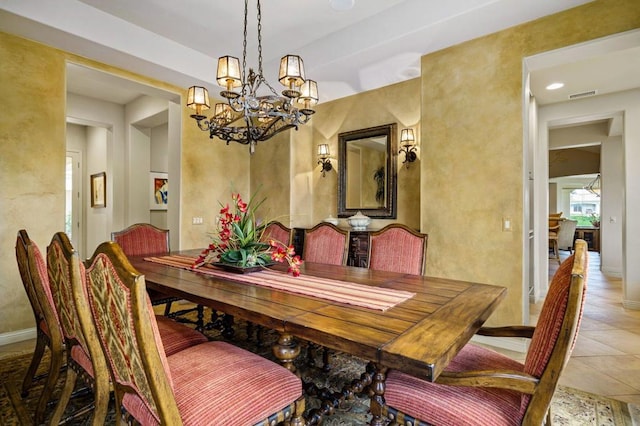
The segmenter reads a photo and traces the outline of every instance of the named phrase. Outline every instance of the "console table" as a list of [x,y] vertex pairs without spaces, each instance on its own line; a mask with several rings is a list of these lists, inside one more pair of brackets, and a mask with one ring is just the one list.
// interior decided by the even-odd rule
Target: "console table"
[[595,227],[577,227],[575,233],[575,239],[582,239],[586,241],[588,245],[588,250],[593,251],[599,252],[599,245],[600,229]]

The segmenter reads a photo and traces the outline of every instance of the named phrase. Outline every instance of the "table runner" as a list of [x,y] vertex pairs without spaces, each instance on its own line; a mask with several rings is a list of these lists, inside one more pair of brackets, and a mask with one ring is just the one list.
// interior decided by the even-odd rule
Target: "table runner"
[[[267,269],[246,274],[240,274],[224,271],[212,266],[206,265],[193,271],[238,282],[252,284],[271,288],[282,291],[305,295],[366,308],[384,311],[414,296],[415,293],[360,284],[337,280],[305,275],[294,277],[283,272]],[[182,255],[170,255],[157,257],[146,257],[144,260],[178,268],[192,270],[191,266],[196,258]]]

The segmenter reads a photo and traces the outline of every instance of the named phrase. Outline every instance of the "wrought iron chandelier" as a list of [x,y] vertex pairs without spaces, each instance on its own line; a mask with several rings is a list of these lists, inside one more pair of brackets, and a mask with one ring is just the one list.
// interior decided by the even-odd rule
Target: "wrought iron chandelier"
[[[317,82],[305,78],[303,60],[298,55],[285,55],[280,61],[279,80],[286,88],[280,96],[264,77],[262,65],[261,14],[260,0],[257,1],[258,73],[251,68],[246,72],[248,0],[244,1],[244,26],[242,70],[238,58],[230,56],[219,57],[217,72],[217,83],[226,89],[219,93],[228,102],[215,104],[213,116],[209,119],[201,113],[210,108],[209,95],[206,88],[199,86],[193,86],[188,89],[187,106],[197,112],[190,116],[195,119],[199,128],[210,133],[210,138],[218,137],[227,143],[234,142],[249,145],[250,153],[254,153],[257,142],[264,141],[285,130],[307,123],[315,112],[312,108],[318,101]],[[264,96],[257,93],[263,84],[272,92]],[[301,104],[300,108],[296,107],[295,103]]]

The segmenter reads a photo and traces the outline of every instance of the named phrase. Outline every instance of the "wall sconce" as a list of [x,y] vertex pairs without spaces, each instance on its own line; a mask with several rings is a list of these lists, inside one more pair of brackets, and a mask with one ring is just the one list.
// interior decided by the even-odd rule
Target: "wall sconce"
[[415,141],[414,130],[406,128],[407,129],[402,129],[400,138],[401,148],[398,153],[405,153],[405,158],[403,162],[408,169],[410,163],[414,162],[417,158]]
[[317,163],[322,165],[322,176],[325,177],[325,173],[332,170],[332,165],[330,161],[330,153],[328,144],[319,144],[318,147],[317,154],[319,158]]

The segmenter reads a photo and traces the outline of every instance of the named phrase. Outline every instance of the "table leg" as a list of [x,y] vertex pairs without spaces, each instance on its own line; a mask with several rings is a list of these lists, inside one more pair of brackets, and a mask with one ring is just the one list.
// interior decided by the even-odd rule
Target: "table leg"
[[283,366],[292,372],[296,371],[295,364],[294,366],[293,362],[302,350],[295,340],[292,335],[285,333],[281,333],[278,342],[273,346],[272,350],[275,357],[280,361]]
[[373,375],[373,380],[370,388],[372,392],[370,407],[370,411],[373,417],[370,423],[371,426],[382,426],[386,425],[383,413],[383,408],[385,404],[384,396],[387,367],[383,366],[379,364],[375,364],[375,372]]

